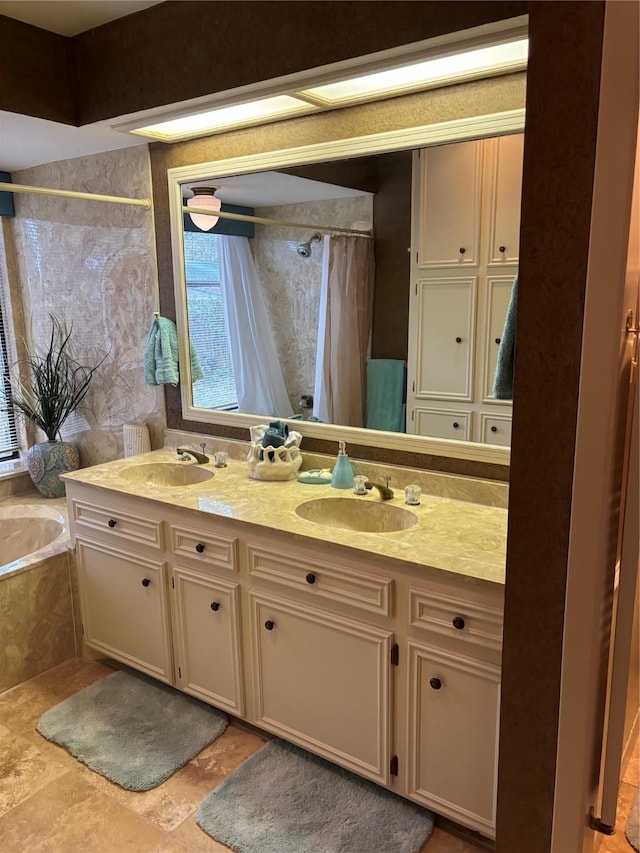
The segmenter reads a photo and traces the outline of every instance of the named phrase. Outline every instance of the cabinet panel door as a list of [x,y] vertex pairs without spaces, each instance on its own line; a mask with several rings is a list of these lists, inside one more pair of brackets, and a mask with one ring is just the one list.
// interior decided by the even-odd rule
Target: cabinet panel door
[[251,592],[251,602],[256,708],[256,723],[357,773],[384,784],[389,782],[391,719],[390,653],[392,641],[392,633],[353,620],[299,605],[291,601]]
[[408,726],[409,796],[422,804],[432,807],[438,812],[486,834],[494,835],[499,695],[499,667],[486,663],[409,643]]
[[204,576],[182,568],[175,568],[173,573],[176,625],[176,663],[178,667],[178,684],[182,689],[235,714],[240,716],[244,714],[240,668],[240,629],[239,586],[219,579]]
[[503,333],[506,315],[511,296],[515,274],[502,276],[491,276],[487,278],[486,300],[485,351],[483,360],[484,366],[483,401],[494,401],[493,392],[493,386],[499,348]]
[[479,262],[480,214],[482,182],[482,142],[470,141],[421,149],[420,153],[421,173],[419,203],[418,265],[423,268],[477,266]]
[[173,681],[167,600],[163,563],[158,561],[77,539],[79,585],[85,642],[93,648],[168,683]]
[[473,387],[473,360],[475,333],[475,311],[477,278],[423,279],[418,282],[418,321],[417,338],[419,349],[417,353],[415,398],[471,400]]
[[492,156],[487,157],[491,165],[488,170],[490,208],[488,212],[489,226],[489,248],[488,263],[493,264],[517,264],[519,255],[519,238],[524,134],[500,136],[485,143],[490,147]]

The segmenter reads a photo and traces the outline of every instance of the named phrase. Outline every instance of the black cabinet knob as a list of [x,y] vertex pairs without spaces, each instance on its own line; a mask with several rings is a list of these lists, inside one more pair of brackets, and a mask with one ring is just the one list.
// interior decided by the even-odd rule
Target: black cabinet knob
[[271,631],[272,631],[275,626],[275,624],[272,620],[268,620],[264,622],[266,630]]
[[213,612],[218,611],[220,607],[220,603],[216,601],[215,601],[210,604],[210,607]]
[[455,616],[452,621],[453,627],[459,630],[463,630],[465,627],[465,621],[463,617],[459,616]]
[[316,576],[315,574],[310,572],[306,575],[306,579],[307,583],[311,585],[315,584],[316,580]]
[[437,690],[441,689],[442,683],[440,679],[436,677],[434,677],[430,679],[429,683],[432,689]]
[[115,519],[110,519],[109,518],[108,525],[110,528],[114,528],[115,527],[117,522],[116,521]]
[[496,339],[495,337],[495,343],[499,345],[501,342],[501,338],[497,337]]
[[466,251],[465,247],[460,247],[459,249],[459,253],[462,255],[464,255]]
[[456,342],[456,343],[460,344],[462,342],[462,338],[458,336],[455,340]]
[[203,543],[200,543],[196,544],[195,549],[197,553],[201,554],[203,553],[205,549],[205,545]]
[[494,425],[493,427],[492,425],[490,429],[492,433],[496,433],[498,430],[498,428]]
[[142,586],[145,587],[149,587],[151,582],[149,578],[143,578],[141,582]]
[[503,245],[499,246],[499,252],[501,253],[505,253],[506,249],[507,248]]
[[459,422],[453,422],[453,427],[454,429],[458,429],[459,427]]

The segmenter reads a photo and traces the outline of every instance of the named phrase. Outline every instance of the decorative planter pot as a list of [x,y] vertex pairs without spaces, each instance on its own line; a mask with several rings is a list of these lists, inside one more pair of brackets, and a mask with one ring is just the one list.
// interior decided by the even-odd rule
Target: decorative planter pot
[[26,457],[27,468],[32,480],[42,495],[48,498],[57,498],[65,496],[65,486],[64,481],[60,479],[60,475],[68,471],[78,470],[79,466],[79,453],[76,447],[69,443],[61,441],[47,441],[32,446],[27,452]]

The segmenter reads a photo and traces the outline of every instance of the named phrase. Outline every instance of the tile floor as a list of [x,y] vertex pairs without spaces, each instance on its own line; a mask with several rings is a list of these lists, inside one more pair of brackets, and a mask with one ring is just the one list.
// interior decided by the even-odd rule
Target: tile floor
[[[128,792],[89,770],[58,747],[44,740],[34,729],[38,718],[46,709],[113,671],[105,665],[74,660],[63,664],[0,695],[0,853],[176,853],[188,851],[227,853],[229,849],[208,837],[195,823],[195,810],[204,797],[226,776],[262,745],[263,739],[232,724],[220,738],[185,767],[156,789],[143,793]],[[622,784],[616,835],[603,840],[599,853],[632,853],[623,830],[638,780],[640,768],[640,752],[637,744]],[[437,826],[423,853],[478,853],[481,848]]]

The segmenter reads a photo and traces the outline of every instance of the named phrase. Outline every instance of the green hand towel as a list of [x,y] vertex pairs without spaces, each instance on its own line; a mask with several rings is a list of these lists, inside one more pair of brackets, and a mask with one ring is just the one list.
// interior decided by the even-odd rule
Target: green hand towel
[[[153,385],[168,384],[177,385],[179,381],[178,342],[176,325],[170,320],[163,317],[155,317],[149,334],[144,356],[144,384]],[[202,378],[203,374],[196,355],[192,347],[190,347],[190,354],[192,377],[194,382]]]

